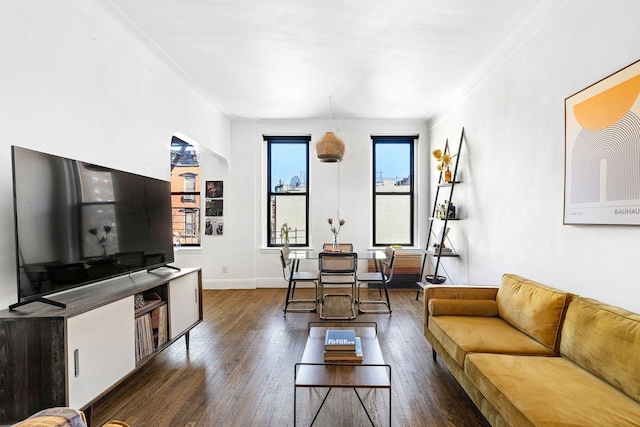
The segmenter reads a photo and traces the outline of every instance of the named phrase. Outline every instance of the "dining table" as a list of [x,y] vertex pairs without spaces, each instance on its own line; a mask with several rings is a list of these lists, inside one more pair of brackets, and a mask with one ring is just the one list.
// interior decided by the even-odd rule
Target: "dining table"
[[[288,258],[292,263],[291,267],[293,271],[298,271],[301,261],[308,260],[312,260],[319,261],[321,252],[340,253],[345,253],[347,252],[329,251],[321,251],[309,249],[291,249]],[[370,250],[358,251],[354,251],[357,255],[358,260],[362,259],[374,261],[374,267],[376,272],[384,272],[383,263],[387,258],[384,250],[374,249],[368,249]],[[292,278],[294,276],[290,274],[285,304],[292,296],[294,286]],[[385,275],[383,273],[383,286],[387,303],[387,306],[390,306],[389,296],[387,286],[384,280]],[[357,272],[356,274],[356,281],[357,279]]]

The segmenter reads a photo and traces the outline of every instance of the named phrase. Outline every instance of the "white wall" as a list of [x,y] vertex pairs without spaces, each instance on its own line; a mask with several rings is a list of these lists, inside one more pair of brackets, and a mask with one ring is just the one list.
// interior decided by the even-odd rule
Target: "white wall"
[[[340,242],[353,242],[355,250],[365,250],[371,246],[372,164],[372,134],[419,134],[420,138],[415,155],[419,162],[416,172],[418,201],[417,206],[417,218],[428,217],[428,189],[426,185],[425,160],[428,154],[428,139],[425,122],[418,120],[341,120],[337,122],[330,120],[290,120],[250,121],[233,121],[231,129],[231,161],[234,165],[229,188],[233,198],[230,208],[233,215],[228,221],[232,239],[230,243],[230,287],[261,287],[284,286],[278,249],[267,249],[266,236],[266,144],[263,140],[263,135],[311,135],[309,176],[310,192],[310,246],[315,249],[321,248],[322,244],[331,241],[331,233],[326,220],[330,217],[337,218],[340,210],[340,217],[347,221],[340,234]],[[346,155],[341,163],[321,163],[315,157],[314,144],[326,131],[337,131],[337,135],[346,143]],[[426,233],[423,220],[418,222],[416,243],[419,249],[423,243]]]
[[494,66],[477,87],[468,89],[461,104],[442,119],[437,119],[431,131],[432,148],[442,147],[446,138],[457,139],[463,125],[466,130],[464,181],[456,198],[467,215],[451,238],[458,240],[463,253],[461,260],[448,260],[446,266],[456,281],[477,284],[497,284],[504,272],[512,272],[549,285],[594,298],[638,312],[640,308],[640,265],[637,261],[636,242],[640,237],[640,227],[624,226],[563,226],[564,164],[564,99],[640,58],[640,2],[633,0],[606,2],[595,0],[569,0],[560,2],[547,9],[539,27],[521,28],[520,39],[511,41],[513,50],[504,61]]
[[[463,125],[467,131],[462,174],[465,183],[457,188],[455,200],[466,219],[452,229],[451,235],[462,255],[461,260],[448,260],[446,267],[457,283],[497,284],[503,272],[511,272],[640,312],[640,291],[636,283],[640,267],[634,258],[634,242],[640,235],[639,227],[562,226],[564,138],[564,98],[640,58],[640,4],[634,0],[619,0],[605,4],[596,0],[548,0],[540,8],[465,91],[459,106],[435,119],[429,136],[423,121],[338,121],[338,132],[348,145],[345,160],[337,166],[310,160],[311,202],[311,245],[317,248],[331,237],[325,219],[340,212],[347,221],[340,238],[362,248],[370,246],[371,167],[370,134],[417,133],[421,135],[418,152],[418,248],[424,244],[431,206],[427,174],[431,148],[441,147],[447,138],[456,143]],[[112,9],[108,0],[66,0],[62,2],[10,0],[0,15],[0,49],[4,54],[0,73],[0,121],[4,135],[0,144],[0,193],[7,202],[0,205],[0,293],[0,309],[16,301],[10,145],[14,144],[156,177],[168,179],[169,141],[176,132],[206,148],[203,178],[225,180],[225,236],[204,238],[201,250],[178,252],[177,265],[202,266],[206,288],[283,286],[277,250],[265,249],[266,208],[263,134],[312,134],[312,143],[337,126],[335,121],[236,121],[231,125],[223,110],[169,62]]]
[[[229,156],[229,121],[226,115],[212,100],[205,97],[182,73],[160,57],[155,48],[139,36],[127,21],[122,21],[108,1],[69,0],[52,2],[45,0],[20,1],[9,0],[0,15],[0,50],[3,56],[0,71],[0,125],[2,129],[0,144],[0,195],[5,202],[0,205],[0,285],[0,308],[17,301],[15,267],[10,148],[12,144],[169,180],[170,141],[173,133],[180,132],[223,158]],[[203,274],[207,274],[206,263],[200,259],[193,262],[203,266]]]

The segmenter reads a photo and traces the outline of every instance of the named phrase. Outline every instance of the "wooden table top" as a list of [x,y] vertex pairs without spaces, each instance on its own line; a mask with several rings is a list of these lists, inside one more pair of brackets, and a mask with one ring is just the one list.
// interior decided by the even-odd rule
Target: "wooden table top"
[[324,362],[324,343],[326,330],[334,327],[311,327],[301,362],[296,365],[295,387],[349,387],[390,388],[391,384],[390,375],[390,366],[385,364],[376,333],[376,327],[358,327],[354,325],[354,327],[342,327],[337,329],[354,329],[357,336],[361,338],[363,353],[363,362]]

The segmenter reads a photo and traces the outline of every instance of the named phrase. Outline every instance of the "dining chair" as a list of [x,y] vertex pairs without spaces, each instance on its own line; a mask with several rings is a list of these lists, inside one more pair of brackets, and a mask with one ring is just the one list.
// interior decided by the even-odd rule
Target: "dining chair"
[[[332,269],[330,268],[336,269],[341,268],[344,264],[343,260],[338,257],[335,259],[325,259],[325,263],[328,269]],[[353,243],[338,243],[338,249],[339,253],[353,253]],[[333,252],[333,243],[323,243],[323,252]],[[332,267],[332,263],[338,264]]]
[[[391,310],[387,284],[392,279],[395,260],[395,248],[388,247],[384,249],[386,257],[381,264],[382,272],[378,267],[376,262],[376,272],[367,272],[357,273],[357,299],[358,312],[363,313],[387,313],[391,314]],[[368,285],[372,283],[377,284],[379,296],[378,300],[363,300],[361,297],[361,287],[363,283]],[[381,309],[363,308],[362,306],[372,305],[373,304],[383,304],[386,308]],[[386,299],[382,299],[382,287],[384,290]]]
[[[341,243],[337,245],[340,252],[353,252],[353,244],[349,243]],[[331,243],[326,243],[324,244],[323,245],[323,251],[329,251],[333,249],[333,244]]]
[[[357,263],[357,254],[352,252],[321,252],[319,255],[319,268],[320,306],[319,317],[324,320],[351,320],[356,318],[355,306],[355,294]],[[348,297],[349,301],[349,313],[344,315],[327,315],[325,305],[329,299],[335,297]],[[350,288],[350,293],[324,293],[324,286],[337,287],[341,287],[348,284]]]
[[[288,283],[287,294],[283,311],[286,318],[286,312],[313,312],[317,310],[318,300],[318,272],[302,271],[298,271],[299,263],[289,259],[290,248],[282,248],[280,256],[283,269],[283,277]],[[315,299],[295,299],[294,296],[297,282],[305,282],[314,284],[314,289]],[[313,303],[312,308],[288,308],[289,304],[297,304],[299,303]]]

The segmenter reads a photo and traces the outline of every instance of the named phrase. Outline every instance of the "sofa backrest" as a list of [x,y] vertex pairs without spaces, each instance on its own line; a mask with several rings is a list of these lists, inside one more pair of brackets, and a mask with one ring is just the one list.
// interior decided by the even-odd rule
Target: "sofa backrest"
[[562,322],[568,305],[573,295],[563,291],[549,287],[513,274],[504,274],[496,298],[499,316],[511,325],[527,335],[533,338],[551,350],[558,352]]
[[569,306],[563,326],[560,348],[561,355],[569,359],[627,394],[636,400],[640,402],[640,315],[587,298],[581,297],[575,297]]

